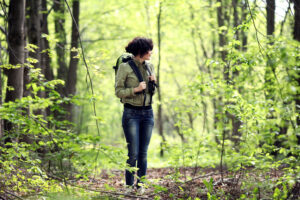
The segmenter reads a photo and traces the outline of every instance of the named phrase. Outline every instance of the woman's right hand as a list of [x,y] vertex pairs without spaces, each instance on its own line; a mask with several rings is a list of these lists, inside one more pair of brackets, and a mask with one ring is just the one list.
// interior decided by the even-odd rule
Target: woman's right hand
[[146,82],[144,81],[142,82],[140,82],[138,87],[134,88],[134,93],[140,92],[146,89]]

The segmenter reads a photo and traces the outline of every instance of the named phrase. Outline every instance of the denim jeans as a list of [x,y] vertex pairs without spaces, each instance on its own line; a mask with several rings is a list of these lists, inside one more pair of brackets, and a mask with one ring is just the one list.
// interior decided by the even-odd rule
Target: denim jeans
[[[127,144],[128,150],[128,157],[127,164],[131,167],[136,167],[136,163],[138,168],[137,174],[139,178],[140,178],[146,175],[147,165],[147,152],[151,137],[154,124],[153,113],[153,109],[143,110],[137,110],[125,107],[124,110],[122,120],[122,124]],[[134,184],[134,173],[127,170],[125,172],[126,185],[130,185],[130,186]]]

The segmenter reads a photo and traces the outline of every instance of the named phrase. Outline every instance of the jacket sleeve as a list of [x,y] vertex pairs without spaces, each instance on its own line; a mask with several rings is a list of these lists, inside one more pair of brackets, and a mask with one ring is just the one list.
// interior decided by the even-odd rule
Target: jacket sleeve
[[131,97],[135,96],[134,90],[133,89],[135,88],[126,88],[125,82],[128,74],[128,71],[126,71],[126,65],[127,64],[123,63],[122,64],[121,63],[117,72],[115,84],[115,95],[119,98]]

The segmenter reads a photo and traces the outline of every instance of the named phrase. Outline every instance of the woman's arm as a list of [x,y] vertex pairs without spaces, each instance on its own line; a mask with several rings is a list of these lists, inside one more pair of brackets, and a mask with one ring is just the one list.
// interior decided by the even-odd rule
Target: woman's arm
[[134,89],[135,88],[127,88],[125,87],[125,83],[128,73],[128,71],[126,69],[127,67],[125,63],[121,63],[117,72],[115,84],[115,94],[118,98],[122,98],[135,96]]

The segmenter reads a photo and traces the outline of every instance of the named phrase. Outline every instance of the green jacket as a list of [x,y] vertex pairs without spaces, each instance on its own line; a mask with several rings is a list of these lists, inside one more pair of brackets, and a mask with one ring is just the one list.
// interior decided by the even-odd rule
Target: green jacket
[[[134,88],[139,86],[139,81],[137,77],[128,63],[121,63],[117,72],[115,84],[115,95],[120,98],[122,103],[126,103],[130,104],[134,106],[143,106],[144,99],[144,95],[142,93],[140,94],[135,94],[133,91]],[[146,97],[145,106],[151,105],[150,104],[150,94],[148,90],[148,87],[149,75],[145,65],[134,59],[134,61],[141,73],[144,81],[145,81],[147,85],[146,92]],[[152,64],[150,62],[146,61],[149,68],[151,72],[151,75],[155,75],[154,72],[154,68]]]

